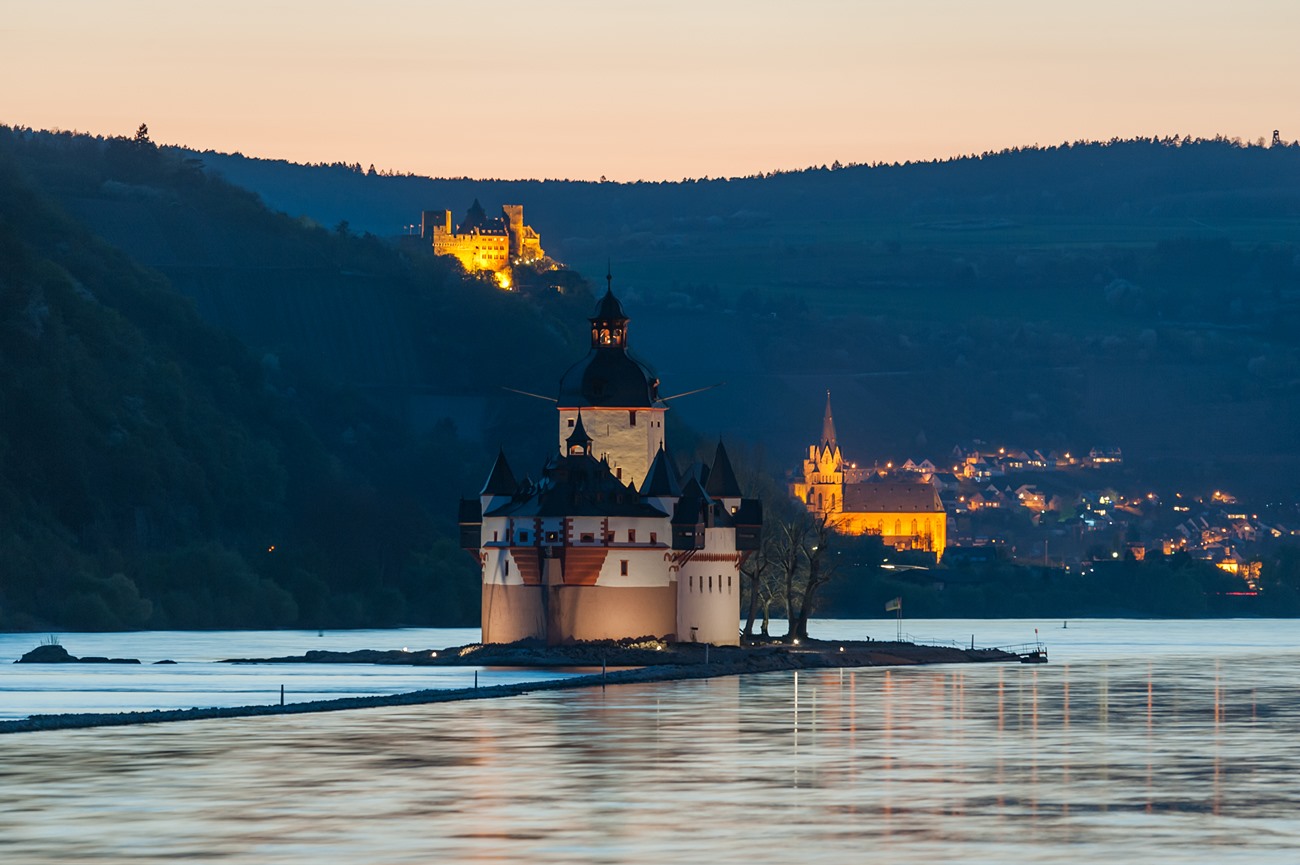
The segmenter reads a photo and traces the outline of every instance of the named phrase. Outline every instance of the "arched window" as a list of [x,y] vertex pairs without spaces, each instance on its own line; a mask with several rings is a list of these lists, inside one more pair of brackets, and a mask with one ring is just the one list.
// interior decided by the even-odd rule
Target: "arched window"
[[897,536],[901,535],[901,520],[896,519],[894,529],[894,535]]
[[915,536],[918,532],[918,524],[915,518],[911,522],[911,534]]

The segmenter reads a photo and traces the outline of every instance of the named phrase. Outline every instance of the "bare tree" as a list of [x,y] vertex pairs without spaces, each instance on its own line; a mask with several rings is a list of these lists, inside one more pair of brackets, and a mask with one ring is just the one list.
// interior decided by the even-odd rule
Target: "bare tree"
[[775,566],[784,586],[785,608],[787,623],[787,637],[796,637],[797,612],[802,593],[800,578],[805,557],[804,550],[812,523],[811,518],[805,513],[800,513],[789,520],[779,521],[775,527],[775,547],[774,554]]
[[754,623],[761,603],[763,607],[763,636],[767,636],[768,611],[772,600],[772,593],[763,591],[771,584],[770,576],[774,570],[774,557],[773,534],[770,523],[765,523],[762,529],[762,535],[759,548],[748,557],[740,569],[741,576],[749,593],[747,619],[742,633],[745,638],[752,638]]
[[799,609],[792,619],[791,636],[807,639],[808,635],[808,620],[815,609],[817,592],[836,575],[837,563],[828,557],[835,536],[836,518],[829,514],[824,514],[812,521],[804,537],[801,553],[805,563]]

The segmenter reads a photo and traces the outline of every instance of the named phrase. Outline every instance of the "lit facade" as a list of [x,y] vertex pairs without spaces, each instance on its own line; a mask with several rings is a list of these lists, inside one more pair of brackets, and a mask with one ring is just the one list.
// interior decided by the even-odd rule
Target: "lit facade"
[[570,641],[650,637],[733,645],[739,642],[740,566],[758,544],[762,519],[760,502],[743,498],[724,446],[719,442],[713,461],[679,475],[665,448],[663,425],[665,409],[654,373],[627,351],[627,316],[610,290],[601,300],[591,320],[591,351],[562,376],[558,400],[559,448],[543,467],[540,481],[517,481],[503,453],[499,455],[477,500],[461,500],[461,545],[478,559],[482,573],[482,642],[509,642],[536,637],[554,645]]
[[821,441],[810,446],[802,467],[802,480],[793,482],[789,491],[815,516],[827,518],[839,533],[853,535],[872,534],[881,536],[883,543],[898,549],[929,551],[940,558],[946,545],[947,516],[936,487],[932,484],[879,476],[874,470],[859,469],[846,463],[836,439],[830,397],[828,392]]
[[540,260],[545,257],[538,232],[523,222],[523,205],[504,205],[500,217],[489,217],[476,198],[460,225],[453,227],[451,210],[423,211],[421,223],[421,237],[430,242],[435,254],[452,256],[458,259],[467,272],[484,271],[508,274],[513,264]]

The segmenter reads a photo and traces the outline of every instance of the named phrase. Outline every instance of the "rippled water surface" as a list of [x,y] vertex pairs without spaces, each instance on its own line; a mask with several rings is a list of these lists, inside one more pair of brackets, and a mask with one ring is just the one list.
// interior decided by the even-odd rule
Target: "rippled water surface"
[[423,707],[0,736],[0,862],[65,862],[220,861],[243,863],[541,862],[545,863],[734,862],[1300,862],[1300,659],[1294,623],[1071,623],[1072,643],[1052,634],[1052,665],[972,665],[784,673],[535,695]]

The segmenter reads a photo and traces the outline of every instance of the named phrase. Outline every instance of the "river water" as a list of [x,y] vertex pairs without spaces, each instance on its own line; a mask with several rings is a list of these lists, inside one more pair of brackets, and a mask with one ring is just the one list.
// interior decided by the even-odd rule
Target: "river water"
[[[871,859],[889,862],[1300,862],[1300,624],[1289,621],[1170,622],[1082,620],[1041,633],[1053,656],[1048,666],[970,665],[777,673],[565,692],[417,707],[0,736],[0,861],[114,863],[188,860],[242,863],[653,862],[840,863]],[[1033,640],[1033,622],[909,622],[915,635],[987,645]],[[892,635],[892,622],[821,622],[813,631],[830,638]]]

